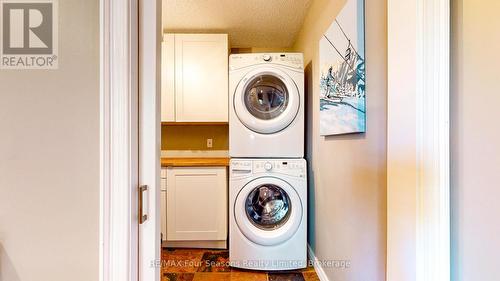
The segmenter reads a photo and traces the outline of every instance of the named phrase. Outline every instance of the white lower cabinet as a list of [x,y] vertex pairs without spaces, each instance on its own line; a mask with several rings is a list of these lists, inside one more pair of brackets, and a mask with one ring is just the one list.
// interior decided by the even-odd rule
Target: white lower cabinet
[[160,213],[161,223],[161,232],[162,242],[166,241],[167,227],[167,211],[166,207],[167,199],[167,178],[166,180],[167,173],[167,169],[162,167],[161,171],[160,188],[161,188],[160,205],[160,209],[161,215]]
[[226,167],[167,167],[166,172],[166,240],[164,245],[172,247],[226,248],[227,234],[227,174]]

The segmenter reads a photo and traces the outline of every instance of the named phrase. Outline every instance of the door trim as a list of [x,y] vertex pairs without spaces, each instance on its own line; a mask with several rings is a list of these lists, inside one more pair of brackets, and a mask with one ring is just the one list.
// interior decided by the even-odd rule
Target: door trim
[[[160,93],[159,60],[161,36],[161,0],[100,0],[100,184],[99,276],[99,281],[117,281],[160,280],[160,230],[158,214],[160,191],[159,185],[160,173]],[[149,204],[148,219],[139,229],[138,216],[138,184],[150,186],[150,190],[145,195]]]
[[138,170],[138,63],[137,32],[137,1],[101,0],[100,5],[100,121],[100,211],[99,256],[100,260],[99,277],[101,281],[137,280],[138,272],[138,234],[137,230],[138,220],[137,204]]
[[410,281],[439,280],[450,281],[450,226],[449,137],[449,86],[450,74],[449,69],[450,47],[450,0],[412,0],[406,1],[388,0],[388,101],[387,210],[387,281],[405,280]]

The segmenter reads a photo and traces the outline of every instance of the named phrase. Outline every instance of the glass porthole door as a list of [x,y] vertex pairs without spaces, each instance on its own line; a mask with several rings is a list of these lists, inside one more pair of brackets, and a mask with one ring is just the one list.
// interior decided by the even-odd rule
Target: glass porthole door
[[283,81],[275,76],[267,74],[262,75],[258,75],[249,82],[245,90],[244,95],[245,107],[253,116],[262,120],[271,120],[282,114],[285,110],[288,104],[289,96],[287,88]]
[[291,78],[285,73],[278,69],[266,68],[259,68],[247,74],[242,80],[235,91],[233,101],[236,114],[242,123],[249,129],[262,134],[269,134],[277,132],[284,129],[294,120],[299,108],[299,95],[297,87]]
[[289,197],[285,191],[278,186],[271,184],[263,184],[253,189],[247,197],[245,207],[247,216],[252,224],[257,227],[264,230],[272,230],[280,227],[285,224],[290,215],[292,206]]
[[283,180],[272,177],[264,177],[253,180],[242,188],[237,197],[234,204],[234,215],[237,224],[242,233],[252,242],[262,245],[275,245],[283,242],[291,238],[295,233],[300,225],[303,216],[302,203],[296,191],[290,184]]

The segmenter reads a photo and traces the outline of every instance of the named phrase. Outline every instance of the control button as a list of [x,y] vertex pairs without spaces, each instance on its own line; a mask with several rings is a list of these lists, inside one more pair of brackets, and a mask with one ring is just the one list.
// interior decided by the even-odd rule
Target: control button
[[267,171],[270,171],[272,168],[272,164],[270,162],[266,162],[264,165],[264,169]]
[[263,60],[268,62],[271,61],[272,57],[269,55],[263,55]]

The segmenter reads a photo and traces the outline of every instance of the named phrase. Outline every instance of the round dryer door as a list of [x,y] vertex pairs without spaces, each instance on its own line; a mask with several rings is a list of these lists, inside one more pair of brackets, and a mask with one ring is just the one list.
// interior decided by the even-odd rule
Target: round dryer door
[[286,241],[292,237],[299,227],[302,220],[302,203],[295,189],[288,183],[280,179],[272,177],[264,177],[253,180],[249,183],[241,190],[236,199],[234,209],[234,215],[239,228],[246,238],[255,243],[262,245],[275,245]]
[[284,72],[276,68],[263,67],[250,72],[245,76],[239,84],[234,94],[233,98],[235,111],[239,119],[247,128],[258,133],[265,134],[270,134],[275,133],[284,129],[294,120],[298,112],[300,104],[300,99],[297,87],[293,80]]

